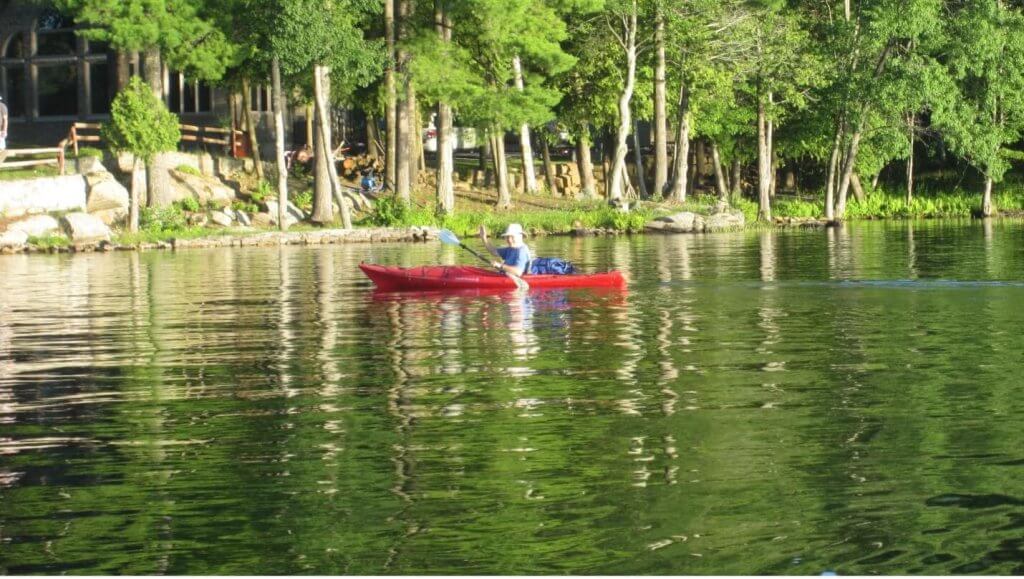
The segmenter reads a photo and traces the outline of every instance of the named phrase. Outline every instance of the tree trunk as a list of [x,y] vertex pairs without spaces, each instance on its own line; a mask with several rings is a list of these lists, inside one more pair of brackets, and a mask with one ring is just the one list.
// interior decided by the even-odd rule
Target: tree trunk
[[908,158],[906,168],[906,201],[909,206],[913,199],[914,177],[914,156],[915,126],[915,115],[912,113],[907,116],[909,141]]
[[721,201],[727,201],[728,192],[725,181],[725,176],[722,168],[721,161],[717,145],[714,141],[711,141],[713,171],[715,176],[717,193]]
[[589,129],[584,125],[580,134],[577,140],[577,149],[578,167],[581,177],[582,194],[584,198],[592,198],[597,196],[591,154],[591,145],[589,135]]
[[274,56],[271,65],[273,109],[275,136],[275,143],[277,170],[278,206],[278,222],[279,228],[282,232],[288,228],[285,219],[287,210],[288,188],[288,172],[285,154],[284,107],[284,101],[280,75],[279,57]]
[[131,74],[130,59],[130,53],[118,50],[115,54],[116,74],[115,87],[115,93],[121,92],[127,85],[130,79]]
[[323,148],[328,164],[328,175],[335,200],[339,207],[342,216],[343,228],[348,229],[353,228],[348,204],[345,200],[335,166],[330,135],[330,110],[328,102],[328,95],[330,94],[329,81],[330,68],[323,65],[317,65],[314,69],[314,93],[320,113],[319,120],[319,131]]
[[143,54],[143,63],[145,79],[150,88],[158,99],[163,103],[163,75],[160,48],[152,47],[146,49]]
[[496,161],[494,157],[493,139],[490,131],[484,131],[483,145],[479,148],[479,167],[483,172],[483,188],[490,188],[493,181],[496,188],[495,173]]
[[[437,108],[437,123],[436,154],[437,158],[436,183],[437,213],[441,215],[446,215],[454,212],[454,186],[452,175],[454,168],[454,160],[451,140],[452,126],[452,115],[450,106],[443,102],[439,102]],[[451,42],[451,28],[450,21],[445,13],[443,0],[435,0],[435,26],[439,39],[445,43]]]
[[851,176],[851,188],[854,194],[855,199],[859,202],[864,203],[866,196],[858,175],[855,171]]
[[758,134],[758,190],[759,204],[758,221],[771,222],[771,213],[769,192],[770,186],[770,154],[767,131],[768,131],[767,114],[764,101],[759,99],[757,112]]
[[628,18],[623,45],[626,55],[627,68],[625,78],[625,85],[618,102],[619,123],[617,133],[614,163],[611,169],[611,177],[607,197],[609,201],[620,199],[624,196],[623,179],[627,149],[627,139],[632,125],[630,105],[635,83],[637,60],[636,35],[637,31],[637,0],[633,0],[631,12]]
[[133,162],[133,167],[129,203],[129,219],[128,217],[129,232],[133,233],[137,233],[139,229],[139,211],[141,187],[140,186],[140,171],[142,171],[142,161],[136,156]]
[[497,209],[507,209],[511,207],[512,203],[508,178],[507,161],[505,153],[504,140],[504,132],[496,128],[493,132],[493,141],[492,148],[494,152],[495,162],[495,168],[498,192],[498,196]]
[[850,182],[854,167],[862,131],[862,127],[859,126],[852,135],[850,144],[844,160],[841,174],[835,213],[837,218],[842,219],[845,213]]
[[735,202],[742,196],[742,163],[737,154],[733,159],[731,167],[730,190],[731,199]]
[[634,154],[634,162],[635,166],[640,198],[644,199],[648,199],[648,192],[646,186],[645,171],[640,146],[638,123],[634,119],[633,128]]
[[420,172],[426,170],[425,153],[425,148],[423,140],[423,123],[418,103],[416,99],[414,86],[410,82],[409,87],[411,94],[409,102],[413,103],[411,116],[413,124],[413,133],[411,136],[411,142],[413,146],[413,159],[414,167],[411,171],[412,185],[414,189],[419,181]]
[[[403,94],[403,101],[396,103],[396,118],[397,132],[395,162],[395,190],[400,201],[406,204],[411,204],[412,174],[414,161],[412,157],[414,150],[412,139],[414,138],[412,113],[414,108],[413,103],[408,102],[410,90],[408,74],[401,74],[402,87],[396,87],[396,94]],[[397,19],[395,35],[396,49],[396,76],[400,73],[407,73],[410,56],[407,50],[397,47],[398,38],[405,35],[399,32],[406,23],[411,11],[410,0],[396,0],[395,15]]]
[[[697,171],[697,181],[710,173],[707,165],[708,156],[706,150],[706,144],[704,139],[698,139],[695,146],[696,154],[695,164]],[[711,171],[713,174],[713,169]]]
[[[664,15],[658,9],[655,25],[655,47],[656,59],[654,81],[654,121],[653,126],[655,141],[655,162],[654,187],[653,191],[655,198],[665,195],[668,175],[667,133],[668,127],[666,109],[666,81],[665,28]],[[683,191],[682,197],[685,198],[685,170],[684,168]],[[681,165],[677,159],[675,165],[676,171],[681,166],[685,166],[685,162]],[[676,148],[678,157],[679,143],[677,139]],[[679,183],[673,183],[673,189],[677,187]]]
[[[262,164],[262,158],[256,128],[256,123],[253,119],[251,96],[251,86],[248,77],[243,77],[242,82],[242,96],[243,106],[242,106],[245,124],[250,144],[252,156],[254,161],[254,166],[257,177],[260,181],[264,181],[265,177]],[[255,114],[259,117],[259,113]]]
[[367,115],[366,122],[366,131],[367,153],[370,159],[376,162],[381,158],[381,143],[379,130],[375,116],[371,115]]
[[983,197],[982,208],[982,215],[985,217],[990,217],[995,213],[995,209],[992,197],[993,181],[991,177],[986,175]]
[[832,152],[830,158],[827,176],[825,203],[825,219],[832,222],[835,218],[834,204],[835,198],[835,189],[837,181],[837,173],[843,134],[843,124],[841,120],[837,125]]
[[691,174],[688,166],[690,149],[690,124],[688,88],[684,82],[680,88],[680,93],[678,105],[677,119],[678,127],[675,142],[675,152],[673,176],[670,199],[677,202],[685,202],[687,194],[688,182]]
[[314,126],[315,108],[313,103],[307,103],[305,107],[306,117],[305,116],[306,126],[306,140],[307,146],[310,151],[315,151],[314,142],[314,132],[313,128]]
[[387,65],[385,71],[385,128],[386,132],[385,171],[385,185],[392,191],[396,191],[397,141],[398,130],[397,121],[397,94],[395,78],[395,69],[397,57],[395,50],[395,0],[384,0],[384,18]]
[[602,162],[604,197],[608,199],[608,193],[611,189],[611,171],[614,159],[614,134],[607,132],[602,137],[600,144],[600,150]]
[[437,210],[439,214],[445,215],[453,212],[455,203],[453,178],[454,164],[453,149],[451,140],[452,126],[452,118],[450,106],[439,102],[437,117],[437,158],[436,181]]
[[695,150],[691,150],[690,154],[694,157],[689,164],[688,173],[689,171],[689,177],[687,181],[685,189],[686,191],[685,196],[692,196],[694,192],[698,179],[697,171],[696,154]]
[[[326,224],[334,221],[332,202],[332,187],[329,174],[330,168],[328,154],[331,150],[329,127],[326,137],[319,129],[320,119],[328,116],[321,111],[319,97],[315,97],[313,113],[310,117],[310,125],[316,129],[312,136],[312,149],[314,157],[314,187],[313,210],[310,219],[313,223]],[[319,67],[314,67],[314,88],[320,84],[317,80],[319,73]]]
[[411,149],[411,128],[412,124],[408,107],[404,101],[397,105],[397,133],[395,163],[396,185],[396,191],[398,198],[402,203],[409,204],[411,200],[411,166],[409,160]]
[[545,174],[545,179],[548,190],[552,195],[558,195],[559,191],[557,187],[556,180],[555,168],[550,155],[550,148],[547,138],[541,138],[542,150],[542,155]]
[[[530,131],[528,124],[523,123],[520,128],[521,154],[525,187],[527,193],[534,194],[538,191],[538,187],[536,179]],[[524,86],[520,56],[516,55],[513,59],[514,80],[516,88],[519,92],[524,92]]]

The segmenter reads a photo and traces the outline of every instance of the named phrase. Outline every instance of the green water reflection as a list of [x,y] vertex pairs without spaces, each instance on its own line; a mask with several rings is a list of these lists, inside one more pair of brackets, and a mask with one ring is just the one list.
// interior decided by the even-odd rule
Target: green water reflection
[[470,261],[441,244],[287,248],[0,258],[0,572],[11,574],[485,574],[818,574],[827,569],[846,574],[1024,574],[1024,442],[1021,434],[1024,277],[1024,228],[1018,222],[858,223],[842,229],[607,239],[546,238],[535,243],[538,254],[569,257],[585,270],[622,268],[631,278],[626,292],[549,292],[520,296],[392,296],[375,294],[355,266],[361,260],[404,265]]

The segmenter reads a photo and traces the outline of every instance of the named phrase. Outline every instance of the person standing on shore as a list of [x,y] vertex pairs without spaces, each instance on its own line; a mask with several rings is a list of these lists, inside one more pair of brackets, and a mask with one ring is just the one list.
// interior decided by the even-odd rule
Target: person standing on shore
[[5,150],[8,130],[8,109],[1,95],[0,97],[0,150]]

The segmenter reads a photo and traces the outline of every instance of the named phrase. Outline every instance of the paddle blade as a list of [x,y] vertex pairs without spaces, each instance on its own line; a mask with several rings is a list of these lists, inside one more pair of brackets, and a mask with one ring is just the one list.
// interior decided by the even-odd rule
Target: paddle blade
[[441,242],[446,244],[453,245],[460,245],[461,243],[458,237],[451,231],[447,229],[442,229],[439,233],[439,238]]

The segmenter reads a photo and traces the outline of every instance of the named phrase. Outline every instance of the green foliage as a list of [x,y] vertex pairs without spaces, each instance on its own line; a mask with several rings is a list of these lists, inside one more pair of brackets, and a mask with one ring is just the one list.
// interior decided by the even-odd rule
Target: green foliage
[[401,225],[411,225],[406,222],[409,211],[409,206],[396,196],[380,197],[374,204],[374,209],[369,219],[370,223],[374,225],[387,227]]
[[71,13],[80,27],[80,33],[89,39],[109,42],[112,47],[128,53],[157,48],[170,67],[207,80],[218,80],[230,62],[237,57],[237,46],[228,41],[228,32],[217,20],[217,15],[227,12],[220,3],[195,0],[57,0],[57,6]]
[[201,176],[201,172],[196,168],[190,165],[181,164],[183,165],[177,165],[176,169],[178,172],[190,175]]
[[92,147],[80,147],[77,158],[84,158],[91,157],[103,160],[104,155],[103,151],[100,149]]
[[268,199],[276,197],[276,192],[274,187],[269,183],[265,181],[260,181],[257,185],[256,189],[249,194],[250,198],[256,203],[262,203]]
[[182,211],[195,213],[201,210],[200,204],[197,198],[190,196],[173,203],[175,207]]
[[28,239],[28,244],[42,249],[58,248],[63,247],[68,247],[71,243],[69,238],[63,235],[53,234],[47,234],[49,235],[37,236],[30,236]]
[[111,106],[110,121],[102,126],[102,136],[113,150],[130,152],[149,164],[157,153],[175,150],[180,139],[180,134],[177,116],[169,112],[163,104],[139,77],[132,77],[127,87],[118,94]]
[[824,202],[819,200],[813,201],[809,201],[797,198],[777,198],[774,205],[773,214],[780,217],[809,218],[821,218],[824,214]]
[[310,190],[304,190],[293,195],[293,202],[296,206],[305,211],[311,211],[313,199],[313,192]]
[[141,210],[140,215],[140,229],[149,233],[162,234],[166,234],[185,229],[187,226],[187,220],[180,206],[173,204],[171,206],[165,207],[146,207]]
[[255,203],[238,200],[232,202],[231,207],[233,210],[242,211],[247,213],[251,215],[252,214],[259,212],[259,206]]

